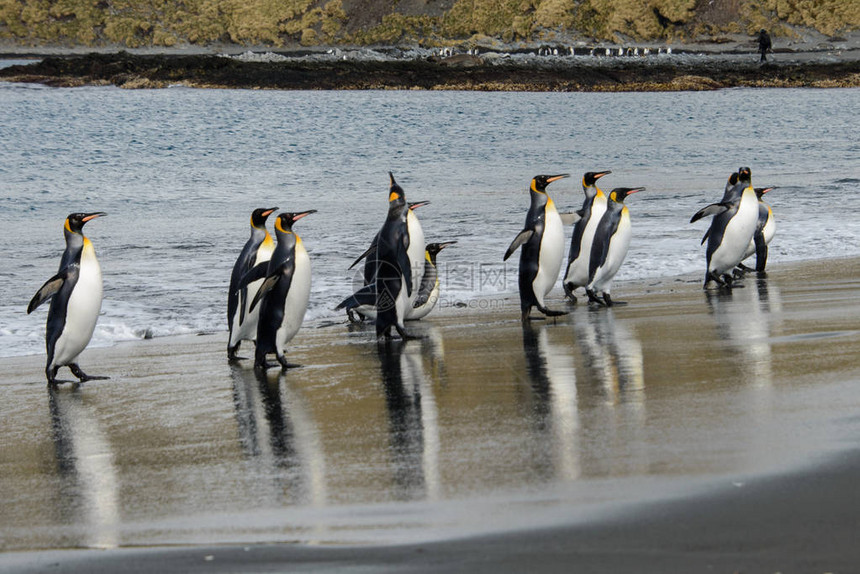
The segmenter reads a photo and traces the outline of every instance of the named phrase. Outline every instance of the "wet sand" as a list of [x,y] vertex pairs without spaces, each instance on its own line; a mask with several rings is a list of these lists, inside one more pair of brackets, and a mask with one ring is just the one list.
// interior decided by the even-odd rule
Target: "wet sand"
[[83,369],[113,378],[47,392],[42,377],[43,357],[3,358],[0,471],[0,571],[392,571],[567,571],[575,567],[612,571],[850,571],[860,560],[856,543],[860,373],[860,259],[774,266],[765,280],[749,277],[731,294],[705,295],[696,276],[615,285],[614,296],[630,305],[607,310],[578,305],[568,317],[522,328],[515,299],[485,299],[465,308],[447,307],[412,328],[426,339],[379,348],[369,330],[350,327],[339,316],[301,330],[288,356],[304,368],[259,379],[248,366],[227,366],[224,334],[142,341],[84,352]]

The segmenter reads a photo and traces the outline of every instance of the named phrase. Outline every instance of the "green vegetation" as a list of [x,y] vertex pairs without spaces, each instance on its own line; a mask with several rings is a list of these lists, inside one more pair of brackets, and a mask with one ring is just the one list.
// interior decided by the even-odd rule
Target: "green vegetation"
[[[423,43],[429,45],[494,38],[504,41],[525,40],[547,40],[558,36],[613,40],[625,37],[642,40],[671,39],[680,40],[731,33],[751,33],[764,26],[777,34],[790,34],[790,26],[810,27],[830,36],[860,27],[860,0],[715,0],[708,2],[693,0],[456,0],[447,12],[436,8],[436,0],[423,0],[424,12],[398,11],[398,2],[382,3],[377,0],[349,0],[346,8],[341,0],[31,0],[0,0],[0,39],[24,45],[143,46],[170,46],[183,43],[205,45],[215,42],[276,47],[306,45]],[[350,25],[351,14],[363,16],[357,20],[370,23],[363,26]]]

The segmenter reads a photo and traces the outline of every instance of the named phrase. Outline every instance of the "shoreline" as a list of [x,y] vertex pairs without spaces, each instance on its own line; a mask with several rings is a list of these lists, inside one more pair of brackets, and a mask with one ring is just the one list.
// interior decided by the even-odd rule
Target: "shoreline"
[[[851,492],[860,468],[856,421],[860,301],[857,287],[860,258],[775,264],[764,281],[749,275],[731,295],[703,293],[698,276],[685,275],[618,283],[617,296],[629,305],[606,310],[577,305],[570,316],[521,328],[515,294],[504,308],[483,313],[458,309],[431,315],[413,328],[428,338],[380,351],[370,331],[341,322],[300,330],[287,356],[306,366],[280,377],[272,369],[266,383],[279,390],[281,417],[249,406],[267,400],[247,368],[226,366],[223,333],[134,341],[84,352],[82,367],[114,378],[53,392],[49,410],[38,355],[5,359],[0,385],[8,391],[0,456],[9,472],[0,477],[0,487],[16,495],[0,503],[0,534],[5,541],[0,571],[109,572],[125,565],[133,571],[357,571],[555,571],[572,565],[612,571],[672,572],[713,568],[842,571],[860,559],[852,537],[855,509]],[[68,477],[54,459],[66,448],[74,452],[84,437],[100,446],[92,468],[77,459]],[[421,387],[421,405],[387,393],[408,383]],[[70,425],[63,441],[50,436],[51,420]],[[85,481],[96,470],[106,483],[90,492]],[[266,432],[282,429],[291,441],[284,445]],[[96,505],[66,507],[68,496]],[[68,546],[103,547],[108,550],[58,550]],[[561,307],[559,288],[550,305]],[[281,499],[297,488],[302,497]]]
[[773,54],[768,62],[760,65],[754,53],[726,49],[707,55],[703,52],[665,56],[634,57],[560,56],[548,57],[530,56],[518,58],[489,51],[479,56],[460,54],[449,58],[417,57],[381,59],[322,56],[317,58],[301,52],[299,57],[283,57],[272,51],[265,57],[248,59],[209,54],[153,53],[99,53],[54,55],[25,66],[16,65],[0,69],[0,80],[21,83],[37,83],[54,87],[70,87],[111,85],[131,89],[147,89],[180,86],[199,88],[300,90],[451,90],[569,92],[671,91],[712,90],[737,87],[786,87],[841,88],[860,87],[860,49],[852,47],[844,50],[803,51]]

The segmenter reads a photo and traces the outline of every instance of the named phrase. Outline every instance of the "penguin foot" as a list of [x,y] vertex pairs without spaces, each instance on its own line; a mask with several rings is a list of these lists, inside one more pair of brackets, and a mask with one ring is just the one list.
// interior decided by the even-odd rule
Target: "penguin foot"
[[590,302],[596,303],[602,306],[606,306],[607,304],[604,299],[601,299],[593,290],[587,289],[586,292]]
[[354,324],[358,324],[363,322],[366,320],[366,316],[362,315],[362,314],[351,309],[347,309],[347,316],[349,321]]
[[563,283],[563,287],[565,296],[569,301],[570,303],[575,305],[577,303],[577,299],[574,293],[575,286],[571,283]]
[[248,357],[241,357],[237,355],[238,350],[240,345],[238,344],[230,348],[228,345],[228,362],[232,363],[241,360],[246,360]]
[[547,317],[554,317],[563,316],[569,314],[569,311],[565,311],[553,310],[546,308],[540,308],[541,312]]
[[78,365],[73,363],[73,364],[68,365],[74,376],[76,376],[80,382],[85,382],[93,380],[107,380],[111,377],[106,376],[88,375],[80,369]]

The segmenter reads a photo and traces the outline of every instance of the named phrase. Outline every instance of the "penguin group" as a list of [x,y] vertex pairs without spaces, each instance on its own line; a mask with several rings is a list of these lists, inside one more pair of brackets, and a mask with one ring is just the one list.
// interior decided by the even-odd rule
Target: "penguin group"
[[[522,321],[529,321],[535,308],[545,317],[558,317],[570,311],[547,308],[546,299],[558,279],[564,262],[565,226],[572,225],[568,255],[562,283],[566,298],[575,305],[575,290],[583,287],[590,303],[606,308],[620,303],[610,295],[612,282],[626,257],[631,239],[631,217],[624,200],[645,187],[617,187],[607,194],[598,187],[598,181],[612,171],[586,171],[581,181],[585,197],[580,210],[562,214],[548,193],[548,185],[570,175],[535,175],[529,186],[529,205],[523,227],[505,251],[503,261],[520,249],[518,281]],[[255,342],[254,366],[261,371],[277,365],[284,370],[298,366],[286,360],[285,348],[300,329],[308,305],[311,286],[311,260],[294,225],[316,210],[282,212],[274,220],[274,239],[265,226],[278,207],[254,209],[250,218],[251,232],[232,269],[227,302],[228,361],[240,360],[238,352],[242,342]],[[361,287],[335,307],[346,311],[351,321],[373,320],[377,339],[391,340],[394,331],[403,340],[411,338],[404,322],[424,318],[434,309],[441,295],[436,256],[457,241],[427,243],[415,210],[430,202],[407,202],[406,193],[390,172],[387,215],[369,247],[349,268],[365,260]],[[46,324],[46,379],[51,386],[63,382],[56,377],[60,368],[67,366],[79,382],[107,378],[86,374],[76,361],[92,337],[101,307],[103,290],[101,269],[92,243],[83,233],[84,225],[106,213],[71,213],[64,222],[65,247],[57,273],[43,284],[29,302],[27,314],[50,300]],[[728,178],[721,200],[694,213],[691,223],[709,216],[713,219],[701,242],[707,242],[704,289],[731,288],[736,278],[753,269],[742,263],[755,254],[757,272],[764,273],[769,245],[776,231],[773,210],[762,199],[773,187],[753,188],[750,167],[741,167]],[[277,364],[267,361],[274,354]]]

